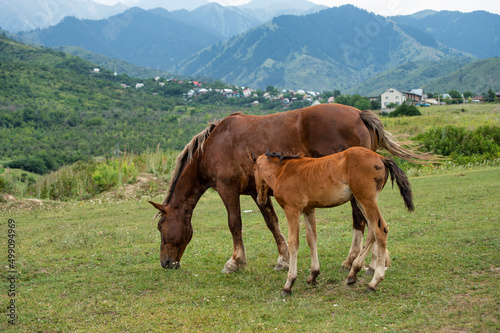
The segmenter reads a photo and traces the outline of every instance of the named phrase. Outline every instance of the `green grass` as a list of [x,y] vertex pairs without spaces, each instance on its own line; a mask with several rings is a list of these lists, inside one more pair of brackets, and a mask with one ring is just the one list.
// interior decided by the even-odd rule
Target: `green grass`
[[487,125],[500,127],[500,111],[499,104],[457,104],[453,105],[447,105],[424,107],[420,107],[419,110],[423,116],[409,117],[403,117],[393,118],[383,117],[382,120],[388,131],[395,135],[410,136],[414,136],[425,131],[430,128],[448,125],[462,126],[471,129]]
[[[494,332],[499,330],[499,228],[500,194],[498,190],[499,166],[442,172],[410,179],[414,190],[416,211],[408,214],[397,190],[386,186],[379,200],[381,210],[390,227],[389,246],[393,263],[375,294],[363,293],[369,278],[360,272],[360,281],[353,286],[346,286],[347,272],[339,270],[352,240],[349,204],[333,209],[318,210],[318,242],[321,270],[317,286],[307,286],[305,281],[309,273],[309,250],[302,230],[298,264],[299,274],[292,297],[282,298],[281,293],[287,273],[273,271],[277,255],[276,247],[254,203],[247,197],[242,197],[242,211],[253,210],[243,214],[244,236],[249,266],[243,271],[228,276],[220,272],[233,249],[225,209],[217,194],[210,190],[201,199],[193,215],[194,236],[184,255],[179,270],[163,270],[159,263],[159,235],[152,217],[155,212],[145,199],[129,201],[94,200],[70,203],[43,202],[45,206],[27,209],[0,210],[0,249],[7,249],[7,219],[16,220],[18,287],[16,299],[18,321],[15,327],[8,325],[4,316],[0,321],[0,329],[23,332],[137,332],[202,331],[206,332],[303,331],[319,332],[408,331],[463,331]],[[7,305],[6,253],[3,257],[0,304]],[[287,231],[283,212],[277,207],[284,235]],[[163,196],[151,198],[161,202]]]

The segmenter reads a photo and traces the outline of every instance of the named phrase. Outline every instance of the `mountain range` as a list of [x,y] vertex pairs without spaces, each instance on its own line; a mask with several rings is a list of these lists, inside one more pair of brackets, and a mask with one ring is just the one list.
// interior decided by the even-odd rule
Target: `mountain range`
[[[351,91],[357,89],[365,93],[373,93],[383,88],[376,88],[376,82],[401,83],[407,89],[421,86],[448,74],[473,61],[483,58],[500,56],[500,15],[480,11],[471,13],[426,11],[408,16],[382,17],[350,5],[323,9],[305,0],[292,0],[294,10],[301,11],[302,15],[280,15],[264,23],[252,13],[264,9],[266,1],[255,0],[244,6],[225,7],[215,3],[209,3],[190,11],[184,10],[169,11],[159,8],[147,10],[134,8],[102,20],[86,20],[68,17],[58,24],[49,28],[22,33],[22,36],[49,47],[72,46],[73,53],[79,47],[95,53],[127,61],[136,65],[186,76],[205,76],[239,85],[263,89],[270,85],[288,89],[333,90]],[[269,0],[269,7],[279,14],[280,5],[278,0]]]
[[[90,0],[0,0],[0,27],[12,33],[46,28],[57,24],[66,17],[71,16],[81,19],[104,19],[123,12],[128,9],[136,7],[146,10],[160,8],[170,11],[193,11],[201,7],[208,6],[213,9],[221,6],[217,3],[204,0],[123,0],[115,5],[109,6]],[[304,0],[255,0],[240,6],[224,6],[231,15],[243,15],[252,21],[265,22],[276,16],[287,14],[294,15],[300,15],[318,11],[327,7]],[[210,21],[213,17],[209,16],[202,16],[199,22]],[[183,12],[178,14],[182,16]]]

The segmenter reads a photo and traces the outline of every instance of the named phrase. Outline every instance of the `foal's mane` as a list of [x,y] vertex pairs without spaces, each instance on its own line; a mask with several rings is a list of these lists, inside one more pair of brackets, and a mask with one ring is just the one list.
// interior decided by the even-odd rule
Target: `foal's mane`
[[209,136],[210,134],[220,121],[216,121],[210,124],[207,128],[198,134],[194,136],[190,142],[186,145],[181,153],[177,157],[169,188],[167,192],[167,195],[163,202],[163,206],[164,205],[168,204],[172,197],[172,196],[181,174],[189,162],[193,159],[193,155],[198,151],[203,152],[203,145]]
[[283,155],[283,153],[281,152],[270,152],[268,149],[265,154],[268,158],[268,160],[271,158],[278,158],[280,162],[280,165],[283,160],[292,159],[296,159],[301,157],[303,156],[295,155]]

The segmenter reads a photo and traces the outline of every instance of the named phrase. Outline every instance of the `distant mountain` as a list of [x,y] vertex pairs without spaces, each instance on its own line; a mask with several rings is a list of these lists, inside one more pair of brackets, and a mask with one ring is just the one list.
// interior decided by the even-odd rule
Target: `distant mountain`
[[306,87],[317,90],[348,89],[357,85],[375,75],[386,70],[410,61],[437,61],[450,56],[470,56],[452,49],[438,42],[426,33],[409,28],[403,30],[393,22],[382,17],[350,5],[340,7],[327,9],[314,14],[302,16],[280,16],[267,23],[225,42],[213,45],[177,65],[172,71],[187,75],[208,76],[241,85],[264,88],[270,85],[295,89]]
[[171,12],[171,16],[182,22],[194,24],[199,27],[203,27],[209,30],[221,34],[227,38],[240,34],[250,29],[263,23],[263,21],[252,13],[239,7],[228,7],[222,6],[217,3],[210,3],[191,11],[183,10],[179,10]]
[[495,91],[500,91],[500,57],[495,57],[476,61],[457,70],[444,77],[438,78],[424,85],[424,91],[435,92],[447,92],[453,89],[462,92],[469,90],[470,91],[479,94],[487,92],[490,87]]
[[[390,87],[396,88],[400,90],[408,90],[419,88],[439,78],[444,77],[468,64],[472,62],[473,58],[461,57],[452,57],[437,61],[422,61],[408,62],[385,71],[367,80],[361,84],[345,91],[346,94],[360,94],[364,96],[378,96]],[[443,93],[447,92],[452,89],[441,91],[435,91]]]
[[251,14],[262,22],[266,22],[277,16],[286,15],[301,15],[314,13],[327,8],[327,6],[319,5],[306,0],[253,0],[248,3],[238,7]]
[[33,31],[23,34],[23,36],[48,47],[70,46],[79,46],[95,53],[102,54],[112,58],[118,58],[137,65],[150,68],[166,70],[176,64],[181,60],[206,47],[226,39],[223,35],[210,31],[205,28],[180,22],[169,12],[163,9],[156,9],[147,11],[139,8],[132,8],[121,14],[102,20],[93,21],[89,20],[81,20],[71,17],[65,18],[61,23],[47,29]]
[[490,13],[483,11],[477,11],[470,13],[443,11],[438,12],[432,11],[425,11],[411,15],[390,17],[390,19],[402,26],[408,26],[426,33],[433,37],[438,41],[453,48],[467,52],[481,58],[495,57],[500,56],[500,15]]
[[162,8],[169,11],[182,10],[182,9],[190,11],[195,9],[201,6],[209,4],[210,2],[206,0],[152,0],[120,0],[125,4],[130,7],[138,7],[144,9]]
[[98,3],[91,0],[81,0],[77,1],[71,0],[45,0],[41,1],[25,0],[0,0],[0,27],[5,30],[15,33],[22,31],[27,31],[40,28],[45,28],[58,23],[66,16],[72,16],[84,19],[103,19],[122,12],[129,7],[119,3],[113,6],[109,6]]

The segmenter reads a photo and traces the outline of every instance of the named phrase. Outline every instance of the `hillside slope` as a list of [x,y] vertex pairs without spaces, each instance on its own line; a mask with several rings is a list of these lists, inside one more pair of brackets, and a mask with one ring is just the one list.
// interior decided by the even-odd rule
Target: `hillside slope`
[[[420,88],[438,78],[444,77],[470,63],[474,59],[466,58],[451,57],[440,61],[423,61],[409,62],[383,72],[371,78],[359,85],[345,91],[346,94],[360,94],[364,96],[378,96],[390,87],[408,91],[412,89]],[[448,90],[434,91],[443,93],[455,88],[448,86]],[[435,92],[431,91],[426,90],[426,92]],[[472,89],[468,87],[466,90]]]
[[[182,83],[161,79],[162,87],[155,79],[141,80],[122,75],[116,75],[101,67],[99,72],[94,72],[95,64],[62,52],[21,44],[0,34],[0,129],[0,159],[6,160],[27,157],[46,153],[62,163],[68,163],[79,159],[110,154],[119,145],[121,150],[140,152],[159,145],[164,148],[180,149],[213,118],[220,118],[230,112],[222,106],[214,107],[199,105],[187,107],[182,94],[194,88],[190,82]],[[141,89],[133,88],[138,83],[144,83]],[[126,89],[121,83],[131,87]]]
[[479,94],[486,92],[491,88],[496,92],[500,91],[500,57],[495,57],[476,61],[457,70],[444,77],[436,79],[424,85],[423,87],[425,91],[438,92],[447,92],[453,89],[460,92],[469,91]]

